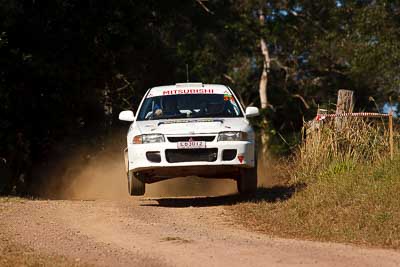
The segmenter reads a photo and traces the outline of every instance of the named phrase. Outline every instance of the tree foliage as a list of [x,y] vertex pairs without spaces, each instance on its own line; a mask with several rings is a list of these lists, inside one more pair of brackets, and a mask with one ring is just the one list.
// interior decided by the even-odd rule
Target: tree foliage
[[[337,89],[342,88],[356,90],[359,109],[371,109],[390,101],[397,102],[399,90],[400,34],[400,1],[345,0],[337,1],[286,0],[282,1],[243,0],[141,1],[124,0],[118,1],[66,0],[40,1],[0,0],[0,156],[10,157],[17,146],[18,132],[31,147],[29,158],[38,159],[45,149],[66,136],[75,135],[80,136],[84,131],[104,129],[106,120],[115,120],[119,110],[130,108],[135,109],[147,88],[157,85],[186,81],[186,63],[189,67],[190,81],[227,84],[236,90],[245,104],[259,105],[258,86],[263,60],[259,45],[260,36],[266,40],[271,58],[268,94],[269,107],[265,115],[271,123],[272,133],[289,133],[299,131],[303,118],[312,118],[318,105],[334,103]],[[258,18],[260,10],[266,15],[265,25],[260,25]],[[372,98],[377,103],[369,103]]]

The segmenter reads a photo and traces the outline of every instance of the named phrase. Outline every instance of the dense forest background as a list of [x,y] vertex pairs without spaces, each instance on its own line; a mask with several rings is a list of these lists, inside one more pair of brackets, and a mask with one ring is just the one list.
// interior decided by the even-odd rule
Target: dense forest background
[[144,91],[153,86],[186,81],[186,63],[189,68],[191,81],[227,84],[237,91],[245,105],[260,105],[259,84],[265,61],[260,45],[260,39],[266,42],[270,60],[266,65],[268,76],[267,94],[268,104],[258,121],[268,121],[265,133],[270,135],[270,143],[284,143],[286,151],[296,139],[289,138],[299,133],[303,120],[312,119],[318,107],[334,109],[337,90],[341,88],[356,90],[357,110],[380,111],[385,104],[396,106],[398,102],[400,75],[400,1],[347,0],[297,0],[275,1],[245,0],[191,0],[147,1],[121,0],[117,1],[69,0],[0,0],[0,157],[6,159],[16,178],[21,172],[28,173],[36,163],[48,160],[52,147],[67,140],[89,140],[96,139],[121,126],[116,121],[119,111],[125,109],[136,109]]

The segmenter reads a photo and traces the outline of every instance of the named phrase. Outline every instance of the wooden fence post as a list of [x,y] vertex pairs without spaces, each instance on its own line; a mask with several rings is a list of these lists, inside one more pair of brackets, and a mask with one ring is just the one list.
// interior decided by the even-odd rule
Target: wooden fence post
[[[350,113],[353,112],[354,104],[354,91],[342,89],[341,88],[338,92],[338,96],[336,110],[336,114]],[[337,117],[335,120],[335,125],[337,130],[342,130],[344,127],[346,123],[345,122],[347,121],[345,117]]]

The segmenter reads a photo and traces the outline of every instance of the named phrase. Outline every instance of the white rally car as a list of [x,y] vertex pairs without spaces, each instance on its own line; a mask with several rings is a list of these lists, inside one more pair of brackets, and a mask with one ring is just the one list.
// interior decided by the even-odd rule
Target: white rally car
[[228,178],[236,180],[238,191],[243,194],[253,193],[257,187],[257,166],[255,152],[255,134],[247,118],[259,115],[258,107],[247,107],[245,111],[231,89],[225,85],[194,83],[184,83],[174,85],[154,87],[148,90],[141,102],[136,117],[132,111],[122,111],[119,115],[120,120],[133,122],[130,127],[127,136],[127,147],[125,151],[125,161],[128,178],[128,188],[130,195],[143,195],[145,191],[145,184],[176,177],[195,176],[210,178]]

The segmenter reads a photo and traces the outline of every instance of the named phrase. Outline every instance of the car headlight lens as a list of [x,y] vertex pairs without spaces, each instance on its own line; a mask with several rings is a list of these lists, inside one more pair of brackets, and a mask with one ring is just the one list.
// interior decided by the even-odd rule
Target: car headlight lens
[[248,134],[245,132],[241,132],[231,131],[229,132],[221,132],[218,136],[218,141],[247,141],[248,139]]
[[133,144],[138,144],[155,143],[160,143],[165,142],[164,136],[161,134],[146,134],[142,135],[138,135],[133,138]]

